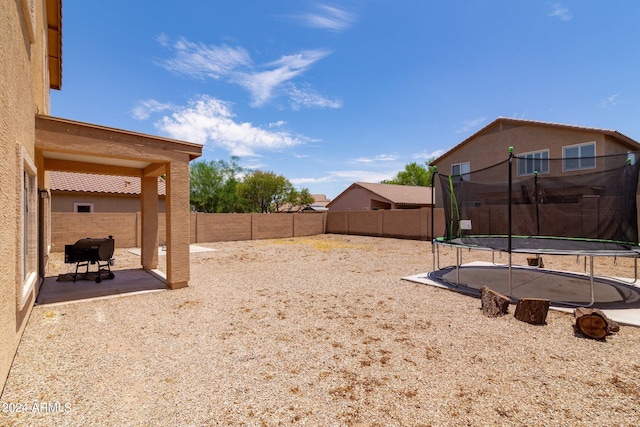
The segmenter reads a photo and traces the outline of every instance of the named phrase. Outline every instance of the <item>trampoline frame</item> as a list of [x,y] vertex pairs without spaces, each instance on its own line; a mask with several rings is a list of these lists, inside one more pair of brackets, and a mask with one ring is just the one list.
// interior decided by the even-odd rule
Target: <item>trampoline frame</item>
[[[634,262],[634,281],[630,283],[616,279],[622,283],[631,284],[635,284],[638,279],[638,257],[640,257],[640,253],[635,251],[604,251],[600,253],[593,251],[587,254],[580,254],[564,252],[538,251],[524,251],[520,250],[516,251],[506,252],[508,255],[508,283],[509,297],[518,300],[513,295],[513,262],[512,255],[513,253],[534,255],[538,256],[542,254],[567,256],[571,255],[584,256],[586,265],[586,259],[589,258],[590,303],[587,305],[574,304],[566,301],[553,301],[564,305],[580,307],[590,307],[595,304],[594,271],[594,257],[610,257],[612,256],[619,257],[633,258]],[[492,262],[495,266],[495,253],[498,252],[502,253],[506,251],[500,251],[489,247],[471,246],[466,246],[433,239],[432,243],[433,271],[440,270],[440,265],[439,246],[448,246],[456,249],[456,281],[455,286],[460,286],[460,269],[462,265],[462,249],[475,250],[483,250],[492,252]],[[530,267],[518,266],[522,268],[539,268],[537,267]]]
[[[495,252],[506,252],[508,256],[508,283],[509,297],[518,300],[513,294],[513,276],[512,272],[513,264],[512,253],[526,254],[539,256],[543,254],[554,255],[585,257],[585,274],[586,272],[586,259],[589,257],[590,303],[585,307],[592,307],[595,303],[594,280],[594,257],[625,257],[634,259],[634,279],[631,283],[615,279],[622,283],[635,284],[638,279],[638,257],[640,257],[640,245],[635,244],[633,249],[577,251],[572,250],[536,249],[523,248],[513,249],[512,220],[512,169],[511,164],[514,157],[512,146],[509,150],[508,199],[508,235],[499,237],[507,237],[507,250],[500,250],[490,247],[471,245],[463,245],[435,238],[434,214],[435,202],[431,206],[432,265],[434,273],[436,269],[436,257],[438,270],[440,269],[439,245],[448,246],[456,249],[456,286],[460,286],[460,269],[462,262],[462,249],[475,250],[488,250],[492,252],[492,262],[495,266]],[[563,301],[553,301],[571,306],[582,307],[586,306]],[[434,187],[435,179],[431,181],[431,200],[434,201]],[[515,239],[526,238],[522,236],[515,236]],[[588,239],[569,239],[575,241],[586,240]],[[553,240],[552,236],[543,238]],[[612,244],[621,242],[608,242]],[[536,238],[529,235],[528,238]],[[623,245],[630,246],[628,243]]]

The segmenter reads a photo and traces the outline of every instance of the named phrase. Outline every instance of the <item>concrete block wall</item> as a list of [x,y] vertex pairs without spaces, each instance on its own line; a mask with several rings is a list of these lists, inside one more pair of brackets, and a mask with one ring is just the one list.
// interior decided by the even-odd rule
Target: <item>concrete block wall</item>
[[252,240],[251,225],[251,214],[245,214],[223,213],[218,214],[202,213],[194,213],[191,218],[195,223],[195,235],[192,235],[192,242],[197,243],[227,241],[233,241]]
[[294,219],[294,215],[288,214],[251,214],[251,235],[253,240],[262,239],[279,238],[294,237],[294,228],[293,223]]
[[[222,214],[192,213],[190,217],[190,243],[199,243],[226,241],[233,241],[291,237],[324,234],[327,215],[323,213],[275,214]],[[113,235],[118,248],[139,247],[141,240],[141,213],[85,213],[53,212],[51,218],[53,252],[63,252],[65,244],[74,244],[77,240],[88,237],[97,238]],[[158,222],[158,246],[166,240],[166,216],[161,212]]]
[[[295,236],[309,236],[321,234],[324,234],[326,227],[326,221],[327,215],[314,213],[312,214],[308,214],[294,215],[293,231]],[[322,221],[318,221],[319,217]]]
[[[424,209],[398,210],[353,211],[329,212],[327,216],[326,233],[339,234],[350,234],[423,240],[431,240],[431,208],[422,208]],[[444,234],[444,210],[437,207],[434,211],[434,232],[436,238]]]
[[[319,213],[273,214],[222,214],[192,213],[190,217],[190,243],[198,243],[267,239],[317,235],[326,233],[341,234],[349,234],[422,240],[431,240],[431,208],[404,210],[351,211]],[[113,235],[118,248],[139,247],[141,240],[141,222],[140,213],[76,213],[54,212],[51,216],[52,251],[63,252],[65,244],[72,244],[82,238],[90,237],[97,238]],[[444,228],[444,209],[436,208],[435,213],[435,237],[443,236]],[[166,239],[166,221],[165,214],[159,214],[158,243],[160,246]]]
[[63,252],[65,244],[72,244],[80,239],[89,237],[94,238],[102,238],[113,234],[115,241],[116,247],[136,247],[140,244],[137,239],[139,224],[136,213],[73,213],[51,212],[51,239],[53,252]]

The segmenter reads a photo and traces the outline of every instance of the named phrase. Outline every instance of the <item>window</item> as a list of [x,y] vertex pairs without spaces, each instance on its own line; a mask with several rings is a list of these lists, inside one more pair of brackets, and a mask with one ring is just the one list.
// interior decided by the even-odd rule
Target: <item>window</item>
[[79,213],[89,213],[93,212],[93,203],[74,203],[74,212]]
[[572,171],[586,169],[592,169],[596,167],[595,155],[596,153],[596,142],[590,142],[588,143],[580,144],[563,147],[563,171]]
[[19,169],[20,173],[19,181],[21,184],[21,231],[19,235],[22,261],[19,265],[21,271],[18,291],[16,295],[17,310],[21,310],[25,305],[37,281],[38,220],[37,173],[37,169],[24,148],[19,146],[19,157],[21,164]]
[[462,178],[465,180],[469,180],[468,174],[470,173],[470,164],[469,162],[465,162],[463,163],[453,164],[451,167],[451,175],[454,176],[458,176],[467,175]]
[[518,155],[518,176],[531,175],[537,172],[539,174],[544,174],[549,173],[549,150],[541,150],[541,151],[526,153]]

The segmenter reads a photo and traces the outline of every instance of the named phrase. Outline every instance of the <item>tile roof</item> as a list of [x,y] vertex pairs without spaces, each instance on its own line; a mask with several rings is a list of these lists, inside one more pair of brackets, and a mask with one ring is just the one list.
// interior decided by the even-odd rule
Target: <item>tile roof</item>
[[[56,172],[52,171],[50,174],[50,190],[55,191],[89,192],[94,193],[125,194],[141,194],[141,179],[138,177],[129,177],[91,174],[62,172]],[[158,195],[166,195],[166,182],[160,177],[158,177]]]
[[311,195],[314,199],[313,205],[320,206],[326,206],[330,201],[331,200],[327,198],[325,194],[311,194]]
[[357,185],[370,191],[396,204],[415,205],[424,205],[431,204],[431,187],[415,186],[411,186],[391,184],[357,182],[350,187]]

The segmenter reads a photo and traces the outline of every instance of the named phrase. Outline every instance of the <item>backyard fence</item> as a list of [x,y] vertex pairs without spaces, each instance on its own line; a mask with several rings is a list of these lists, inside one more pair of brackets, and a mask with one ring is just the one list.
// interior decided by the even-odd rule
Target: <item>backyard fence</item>
[[[424,209],[330,212],[324,213],[260,214],[256,213],[234,214],[191,213],[190,224],[191,243],[203,243],[223,241],[234,241],[309,236],[327,233],[338,234],[350,234],[423,240],[431,240],[431,208]],[[64,251],[64,245],[74,243],[81,238],[114,236],[118,248],[140,247],[142,217],[140,213],[85,213],[51,212],[51,233],[52,251],[59,252]],[[444,228],[444,215],[442,209],[435,209],[435,236],[442,235]],[[166,240],[166,214],[160,213],[158,224],[158,239],[159,245]]]

